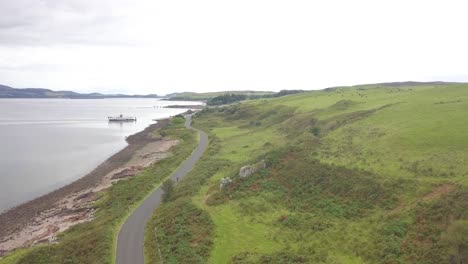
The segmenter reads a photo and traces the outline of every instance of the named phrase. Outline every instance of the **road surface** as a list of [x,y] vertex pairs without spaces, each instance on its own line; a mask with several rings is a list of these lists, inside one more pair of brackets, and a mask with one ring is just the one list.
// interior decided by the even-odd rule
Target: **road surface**
[[[144,264],[144,237],[146,225],[153,212],[161,202],[161,197],[163,192],[159,186],[157,189],[153,191],[149,197],[129,216],[119,232],[117,243],[116,264]],[[199,132],[200,138],[199,144],[195,150],[170,177],[177,185],[177,179],[181,180],[194,166],[197,161],[202,155],[208,144],[208,136],[202,131],[191,127],[191,116],[187,115],[185,124],[186,128],[195,130]]]

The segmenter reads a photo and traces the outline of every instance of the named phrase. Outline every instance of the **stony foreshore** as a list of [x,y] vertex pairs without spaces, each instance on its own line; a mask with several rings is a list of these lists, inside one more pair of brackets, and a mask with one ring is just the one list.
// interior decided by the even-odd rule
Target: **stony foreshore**
[[111,186],[113,182],[133,176],[146,167],[170,155],[169,149],[176,144],[177,140],[167,140],[154,135],[153,132],[169,124],[169,119],[164,119],[127,138],[128,145],[122,150],[111,157],[97,167],[90,173],[76,181],[61,188],[4,212],[0,216],[0,257],[14,249],[28,246],[43,242],[53,242],[56,235],[72,226],[92,219],[94,210],[93,203],[96,199],[97,193]]
[[172,108],[189,109],[195,109],[200,110],[206,108],[206,105],[202,104],[204,105],[169,105],[164,107],[167,108]]

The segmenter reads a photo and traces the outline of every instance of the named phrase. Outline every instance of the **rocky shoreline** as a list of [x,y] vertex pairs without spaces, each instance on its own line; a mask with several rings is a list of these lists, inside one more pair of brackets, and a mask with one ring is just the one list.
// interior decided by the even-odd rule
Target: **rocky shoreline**
[[177,140],[168,140],[154,135],[153,132],[162,128],[169,123],[169,119],[163,119],[154,124],[150,125],[146,129],[127,138],[128,145],[119,152],[115,154],[86,175],[72,183],[0,214],[0,257],[17,248],[25,247],[44,242],[54,242],[57,234],[77,224],[93,219],[94,208],[93,203],[97,198],[97,193],[111,186],[113,182],[133,176],[145,168],[156,162],[169,156],[171,147],[177,144]]
[[169,105],[164,107],[167,108],[172,108],[189,109],[200,110],[206,108],[206,105],[202,104],[204,105]]

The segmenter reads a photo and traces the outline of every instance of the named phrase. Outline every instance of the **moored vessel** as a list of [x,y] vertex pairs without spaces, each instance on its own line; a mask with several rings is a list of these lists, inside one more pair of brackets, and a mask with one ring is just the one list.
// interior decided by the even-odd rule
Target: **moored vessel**
[[108,117],[108,121],[113,122],[133,122],[137,120],[137,118],[135,117],[130,117],[124,116],[121,114],[118,116],[114,117],[110,116]]

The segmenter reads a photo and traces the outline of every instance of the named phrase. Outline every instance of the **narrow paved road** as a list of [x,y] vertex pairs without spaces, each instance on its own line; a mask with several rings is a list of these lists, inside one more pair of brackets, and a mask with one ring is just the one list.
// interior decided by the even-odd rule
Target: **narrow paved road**
[[[146,225],[153,212],[161,202],[161,196],[163,192],[159,186],[157,189],[153,191],[149,197],[129,216],[119,232],[117,244],[116,264],[144,264],[144,237]],[[186,116],[186,121],[185,126],[189,129],[193,129],[199,132],[200,138],[198,146],[188,159],[183,162],[182,165],[169,177],[176,183],[177,178],[180,180],[192,169],[197,161],[202,155],[208,144],[208,136],[202,131],[191,127],[191,116]]]

